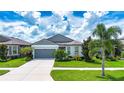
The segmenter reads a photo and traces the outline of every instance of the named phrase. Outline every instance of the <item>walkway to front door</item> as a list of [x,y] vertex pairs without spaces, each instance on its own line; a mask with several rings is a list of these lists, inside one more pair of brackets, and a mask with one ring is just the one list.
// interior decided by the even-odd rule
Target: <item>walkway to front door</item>
[[51,76],[50,77],[50,72],[52,69],[52,67],[54,63],[54,59],[35,59],[23,65],[18,68],[13,70],[6,74],[2,76],[0,76],[0,80],[5,80],[20,81],[29,81],[31,80],[36,81],[38,80],[41,81],[39,80],[44,81],[51,81],[53,80]]

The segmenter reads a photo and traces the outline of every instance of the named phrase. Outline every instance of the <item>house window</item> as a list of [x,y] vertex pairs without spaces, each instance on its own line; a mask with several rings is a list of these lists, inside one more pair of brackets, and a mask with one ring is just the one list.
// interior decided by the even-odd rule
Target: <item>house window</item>
[[18,46],[16,45],[9,45],[8,48],[8,56],[10,56],[18,54]]
[[67,54],[70,55],[70,47],[67,47]]
[[13,46],[13,54],[18,54],[18,46]]
[[8,55],[12,55],[12,46],[8,46]]
[[59,47],[59,49],[64,50],[65,50],[65,47]]
[[79,55],[79,47],[77,46],[75,46],[75,56]]

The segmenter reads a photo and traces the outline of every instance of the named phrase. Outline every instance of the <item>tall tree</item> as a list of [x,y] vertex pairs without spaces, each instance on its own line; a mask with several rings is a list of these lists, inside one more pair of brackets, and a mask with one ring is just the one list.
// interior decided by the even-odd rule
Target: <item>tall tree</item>
[[84,57],[84,60],[88,62],[89,61],[91,61],[91,59],[89,55],[89,50],[90,52],[89,48],[89,44],[91,41],[91,37],[87,38],[89,39],[83,41],[82,48],[82,53]]
[[103,23],[100,24],[97,24],[97,25],[93,32],[93,36],[94,36],[98,37],[101,42],[100,41],[102,53],[102,77],[106,76],[105,75],[104,69],[105,57],[105,51],[106,47],[110,47],[112,53],[113,47],[112,49],[113,45],[112,47],[112,41],[111,43],[112,39],[117,39],[118,35],[121,34],[121,29],[117,26],[112,26],[108,28],[107,29]]

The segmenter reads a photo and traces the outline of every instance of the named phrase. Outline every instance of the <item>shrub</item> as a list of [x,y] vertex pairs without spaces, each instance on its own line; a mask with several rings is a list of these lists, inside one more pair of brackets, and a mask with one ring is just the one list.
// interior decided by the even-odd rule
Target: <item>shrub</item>
[[56,59],[56,60],[61,61],[65,60],[67,57],[67,53],[63,50],[59,49],[55,51],[54,55]]
[[120,60],[120,56],[116,56],[116,60]]
[[27,61],[28,61],[32,59],[32,48],[30,47],[23,47],[25,48],[21,48],[20,53],[24,58],[25,56]]
[[74,57],[70,56],[68,56],[69,61],[70,60],[74,60]]
[[112,61],[116,61],[117,60],[116,57],[113,56],[109,59]]
[[7,61],[7,46],[5,45],[0,45],[0,60],[3,61]]
[[81,61],[80,55],[79,57],[78,55],[74,57],[74,60],[79,61]]

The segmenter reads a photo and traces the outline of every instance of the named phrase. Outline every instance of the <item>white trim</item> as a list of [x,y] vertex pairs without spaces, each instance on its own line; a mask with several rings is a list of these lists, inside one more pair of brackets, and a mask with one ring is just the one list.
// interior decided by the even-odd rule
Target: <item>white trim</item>
[[32,53],[33,51],[32,55],[33,53],[33,60],[35,57],[35,50],[34,47]]
[[59,46],[57,45],[32,45],[32,48],[35,49],[58,49]]

